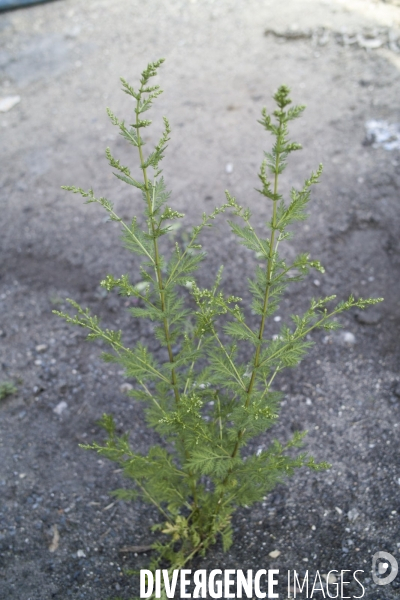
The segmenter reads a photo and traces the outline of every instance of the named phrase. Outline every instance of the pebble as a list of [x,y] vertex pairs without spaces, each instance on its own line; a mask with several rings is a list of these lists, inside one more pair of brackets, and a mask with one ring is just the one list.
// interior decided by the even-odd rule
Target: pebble
[[68,408],[68,404],[64,401],[62,401],[57,404],[57,405],[53,410],[54,413],[58,415],[60,415]]
[[68,40],[68,38],[73,39],[78,37],[81,32],[81,27],[78,25],[77,25],[69,29],[67,29],[64,33],[65,36]]
[[280,556],[281,552],[278,550],[274,550],[269,553],[269,556],[274,559]]
[[233,172],[233,164],[231,163],[227,163],[225,168],[226,172],[227,173],[229,174]]
[[322,577],[326,580],[328,584],[333,584],[337,582],[337,577],[332,573],[328,573],[330,574],[322,574]]
[[399,399],[400,397],[400,382],[399,382],[394,389],[394,393]]
[[86,558],[86,556],[85,552],[81,549],[80,548],[77,552],[77,558]]
[[58,530],[57,525],[53,525],[51,529],[52,535],[53,535],[51,543],[49,547],[49,551],[53,553],[54,552],[58,549],[60,537]]
[[35,347],[36,352],[41,353],[46,351],[48,347],[46,344],[40,344]]
[[340,332],[337,338],[340,343],[345,344],[350,346],[355,344],[356,343],[356,339],[355,335],[351,332],[347,331],[344,331]]
[[58,383],[57,388],[57,389],[59,393],[63,393],[66,392],[68,385],[67,387],[67,382],[63,380],[62,380]]
[[375,49],[379,48],[383,46],[384,42],[382,39],[378,38],[367,38],[360,34],[357,34],[357,41],[359,46],[363,48],[371,49]]
[[359,514],[358,510],[356,508],[352,508],[354,509],[349,510],[347,515],[350,522],[354,522],[358,518]]
[[365,126],[367,131],[367,141],[375,147],[382,146],[387,150],[398,150],[400,147],[400,124],[396,123],[389,124],[389,122],[382,120],[371,120],[366,122]]
[[371,310],[366,310],[368,311],[356,312],[355,317],[360,324],[369,325],[374,325],[378,324],[381,320],[382,316],[380,312]]
[[17,95],[15,96],[9,96],[0,98],[0,112],[7,112],[17,104],[21,101],[21,97]]
[[342,509],[336,506],[335,509],[338,513],[340,515],[344,514],[343,513]]
[[119,387],[121,393],[126,393],[133,389],[133,386],[129,383],[124,383],[120,385],[120,389]]

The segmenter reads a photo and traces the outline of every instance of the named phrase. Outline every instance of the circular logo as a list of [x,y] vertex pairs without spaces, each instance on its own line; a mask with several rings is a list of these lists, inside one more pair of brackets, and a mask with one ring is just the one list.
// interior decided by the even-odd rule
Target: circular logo
[[[372,577],[375,584],[380,585],[386,585],[391,583],[396,577],[398,573],[398,564],[395,558],[390,553],[383,551],[379,551],[373,555],[372,564]],[[381,576],[388,572],[389,566],[391,567],[390,573],[384,577]]]

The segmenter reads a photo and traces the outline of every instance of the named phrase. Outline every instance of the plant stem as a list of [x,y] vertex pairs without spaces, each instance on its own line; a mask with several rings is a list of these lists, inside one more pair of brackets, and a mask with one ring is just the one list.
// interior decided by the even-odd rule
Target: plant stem
[[[149,213],[149,217],[154,249],[154,265],[156,277],[158,285],[162,312],[165,314],[166,310],[165,295],[165,290],[161,271],[159,251],[156,232],[156,227],[153,214],[154,204],[150,195],[149,186],[149,182],[142,149],[142,142],[139,130],[139,114],[140,100],[143,93],[143,83],[140,88],[137,100],[136,117],[136,128],[138,139],[138,147],[140,162],[140,166],[143,173],[145,188],[145,192]],[[172,365],[175,362],[171,344],[168,319],[165,315],[163,319],[163,324],[169,360]],[[171,370],[171,384],[173,388],[176,405],[180,403],[180,392],[179,394],[176,372],[173,367]],[[196,487],[196,481],[192,480],[191,485],[193,500],[196,509],[198,505]],[[193,477],[190,472],[188,477]],[[188,458],[186,450],[185,451],[186,458]]]
[[219,429],[220,439],[222,442],[223,436],[223,429],[221,413],[221,408],[219,396],[217,393],[216,398],[217,396],[218,406],[218,415]]
[[[136,127],[138,138],[138,147],[140,160],[140,164],[143,174],[145,186],[145,192],[148,206],[152,237],[153,238],[155,271],[158,284],[161,306],[161,311],[165,314],[166,310],[165,297],[165,293],[160,265],[160,261],[156,230],[153,214],[153,203],[150,194],[148,177],[142,150],[142,143],[139,131],[139,113],[140,101],[143,91],[143,83],[138,94],[136,116]],[[171,345],[168,318],[164,315],[163,322],[164,330],[166,341],[168,354],[170,363],[174,364],[174,358]],[[174,367],[171,370],[171,383],[173,388],[176,403],[179,404],[180,400],[180,396],[177,383],[177,377]]]
[[[192,361],[192,363],[189,369],[185,385],[183,393],[184,395],[187,393],[187,389],[189,385],[191,374],[192,374],[195,363],[195,361]],[[202,341],[202,337],[200,337],[197,347],[197,350],[199,350],[201,346]]]
[[[273,206],[272,227],[269,248],[269,254],[267,262],[267,281],[264,299],[263,312],[260,324],[258,336],[259,344],[257,345],[252,373],[247,392],[247,397],[245,406],[248,407],[256,376],[256,370],[259,366],[259,362],[263,336],[269,300],[269,294],[271,283],[271,277],[273,269],[274,256],[275,252],[274,246],[275,242],[275,233],[276,219],[277,201],[273,200]],[[278,185],[279,152],[277,151],[275,165],[274,190],[274,195],[277,195]],[[277,143],[279,146],[281,131],[281,127],[279,127]]]
[[[248,408],[256,377],[256,372],[259,366],[262,341],[264,332],[269,300],[269,294],[273,269],[275,251],[274,247],[275,241],[276,213],[277,213],[277,200],[273,200],[273,209],[271,233],[269,247],[269,253],[267,261],[267,268],[266,272],[267,278],[262,315],[258,335],[258,343],[255,354],[252,372],[249,384],[246,393],[246,397],[245,407]],[[278,150],[276,153],[275,166],[274,189],[274,196],[277,196],[278,186],[278,171],[280,154]],[[241,439],[245,430],[241,429],[238,434],[234,449],[232,453],[232,458],[235,458],[239,449]],[[277,146],[279,149],[282,126],[282,122],[280,120],[277,139]]]
[[225,346],[224,345],[221,341],[217,333],[216,332],[214,327],[212,327],[212,332],[216,340],[224,353],[230,364],[234,372],[236,381],[237,381],[240,386],[243,390],[247,390],[246,389],[245,385],[234,363],[226,350]]
[[142,491],[142,492],[150,501],[152,503],[157,507],[160,512],[164,515],[168,522],[172,524],[169,516],[168,515],[157,502],[149,493],[141,483],[136,479],[135,480],[135,481],[138,486]]

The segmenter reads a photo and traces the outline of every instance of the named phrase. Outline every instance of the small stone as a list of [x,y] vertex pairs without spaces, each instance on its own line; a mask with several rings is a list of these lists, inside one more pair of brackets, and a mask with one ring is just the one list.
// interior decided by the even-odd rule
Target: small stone
[[41,353],[46,351],[48,347],[46,344],[40,344],[36,346],[36,352]]
[[356,508],[352,508],[354,509],[349,510],[347,515],[350,522],[354,522],[358,518],[359,514],[358,510]]
[[57,388],[58,392],[62,394],[66,392],[67,390],[67,382],[63,380],[62,380],[58,383]]
[[366,310],[368,311],[357,312],[355,315],[356,320],[361,324],[366,325],[374,325],[378,324],[381,320],[382,319],[382,315],[380,312],[372,310]]
[[77,552],[77,557],[80,558],[86,558],[86,556],[85,552],[81,549],[80,548]]
[[124,383],[120,385],[120,389],[119,387],[121,393],[126,393],[133,389],[133,386],[129,383]]
[[384,40],[379,38],[367,38],[360,34],[357,34],[356,38],[359,46],[369,49],[375,49],[379,48],[384,44]]
[[400,383],[399,381],[394,389],[394,393],[396,397],[400,398]]
[[274,550],[269,553],[269,556],[274,559],[279,557],[281,553],[279,550]]
[[343,514],[343,510],[340,508],[336,506],[335,509],[338,513],[340,515],[342,515]]
[[337,577],[332,573],[328,573],[330,574],[322,574],[322,576],[326,581],[329,584],[333,584],[337,582]]
[[51,529],[52,535],[52,539],[51,543],[49,547],[49,551],[53,553],[54,552],[58,549],[60,537],[58,530],[57,525],[53,525]]
[[44,392],[46,388],[42,385],[38,386],[36,384],[33,388],[33,392],[35,396],[39,395],[43,390]]
[[78,37],[81,31],[81,27],[78,25],[75,26],[69,29],[64,32],[65,37],[68,39],[68,38],[73,39]]
[[316,278],[313,282],[316,287],[319,287],[320,285],[320,281],[317,279]]
[[54,413],[60,416],[68,407],[68,404],[64,401],[62,401],[57,404],[57,405],[53,410]]
[[306,401],[306,405],[312,405],[312,400],[309,398],[307,398]]
[[351,346],[355,344],[356,343],[356,339],[355,335],[351,332],[348,331],[344,331],[339,333],[338,339],[340,343]]
[[371,120],[365,123],[367,132],[366,136],[365,145],[371,145],[375,148],[382,146],[387,150],[392,151],[400,148],[400,125],[397,123],[392,123],[382,120]]
[[17,104],[19,103],[21,99],[20,96],[16,95],[17,96],[9,96],[0,98],[0,112],[7,112]]
[[225,168],[226,172],[226,173],[231,174],[233,171],[233,164],[231,163],[227,163]]

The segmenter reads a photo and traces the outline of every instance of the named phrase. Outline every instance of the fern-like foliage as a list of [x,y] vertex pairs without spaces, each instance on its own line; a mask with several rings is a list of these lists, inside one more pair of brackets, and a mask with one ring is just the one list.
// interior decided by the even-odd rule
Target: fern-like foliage
[[[102,328],[97,318],[70,299],[75,315],[54,311],[68,322],[88,329],[88,339],[101,339],[111,348],[103,359],[119,363],[137,384],[128,394],[144,403],[149,425],[157,431],[168,445],[151,447],[147,455],[137,454],[127,435],[117,435],[112,417],[104,414],[101,424],[107,432],[106,442],[87,446],[120,465],[132,486],[113,492],[118,498],[129,499],[138,496],[158,507],[162,521],[159,527],[162,537],[156,545],[157,559],[169,560],[172,568],[180,568],[195,554],[204,554],[220,535],[225,549],[232,543],[231,517],[237,507],[260,501],[276,484],[303,466],[316,470],[327,468],[327,463],[317,463],[305,453],[292,452],[301,442],[303,435],[298,433],[284,446],[275,440],[266,451],[252,455],[244,450],[249,441],[272,426],[278,417],[281,394],[274,387],[276,375],[285,368],[296,366],[311,346],[307,334],[317,328],[333,329],[337,327],[336,315],[353,307],[364,308],[381,299],[356,300],[352,297],[333,306],[335,296],[311,300],[308,310],[282,325],[279,335],[272,339],[265,335],[266,322],[276,310],[288,285],[303,279],[311,268],[323,272],[321,264],[302,253],[289,263],[279,255],[278,247],[290,237],[289,226],[306,218],[311,189],[320,179],[322,166],[309,176],[301,190],[292,189],[288,201],[279,193],[279,178],[286,168],[289,155],[301,146],[289,140],[288,124],[303,112],[304,106],[290,107],[289,89],[281,85],[274,97],[277,107],[271,116],[264,108],[260,123],[274,138],[272,150],[266,154],[259,171],[260,194],[271,206],[271,218],[264,229],[252,223],[251,213],[226,191],[226,201],[194,227],[185,244],[164,245],[162,239],[171,235],[173,223],[184,216],[169,205],[169,193],[159,168],[171,133],[167,118],[160,141],[148,155],[144,154],[143,132],[152,123],[142,117],[162,91],[151,82],[163,60],[148,65],[141,75],[139,87],[135,89],[122,79],[123,90],[135,100],[133,123],[127,125],[108,110],[109,117],[123,138],[135,148],[139,160],[137,176],[106,149],[106,156],[117,178],[137,189],[143,208],[142,227],[136,217],[126,224],[116,213],[111,201],[77,187],[63,188],[82,195],[88,203],[99,203],[113,220],[121,224],[124,246],[142,258],[140,273],[132,275],[141,282],[133,284],[129,275],[116,276],[108,274],[100,284],[108,291],[138,298],[138,305],[130,309],[133,319],[149,319],[155,323],[155,334],[163,349],[154,356],[144,344],[126,347],[122,332]],[[205,290],[196,283],[195,274],[205,257],[198,240],[204,228],[212,226],[214,219],[229,209],[231,213],[230,228],[240,243],[256,256],[258,265],[248,282],[252,300],[252,316],[239,298],[225,293],[221,286],[221,270],[217,275],[213,286]],[[254,327],[254,313],[259,323]]]

